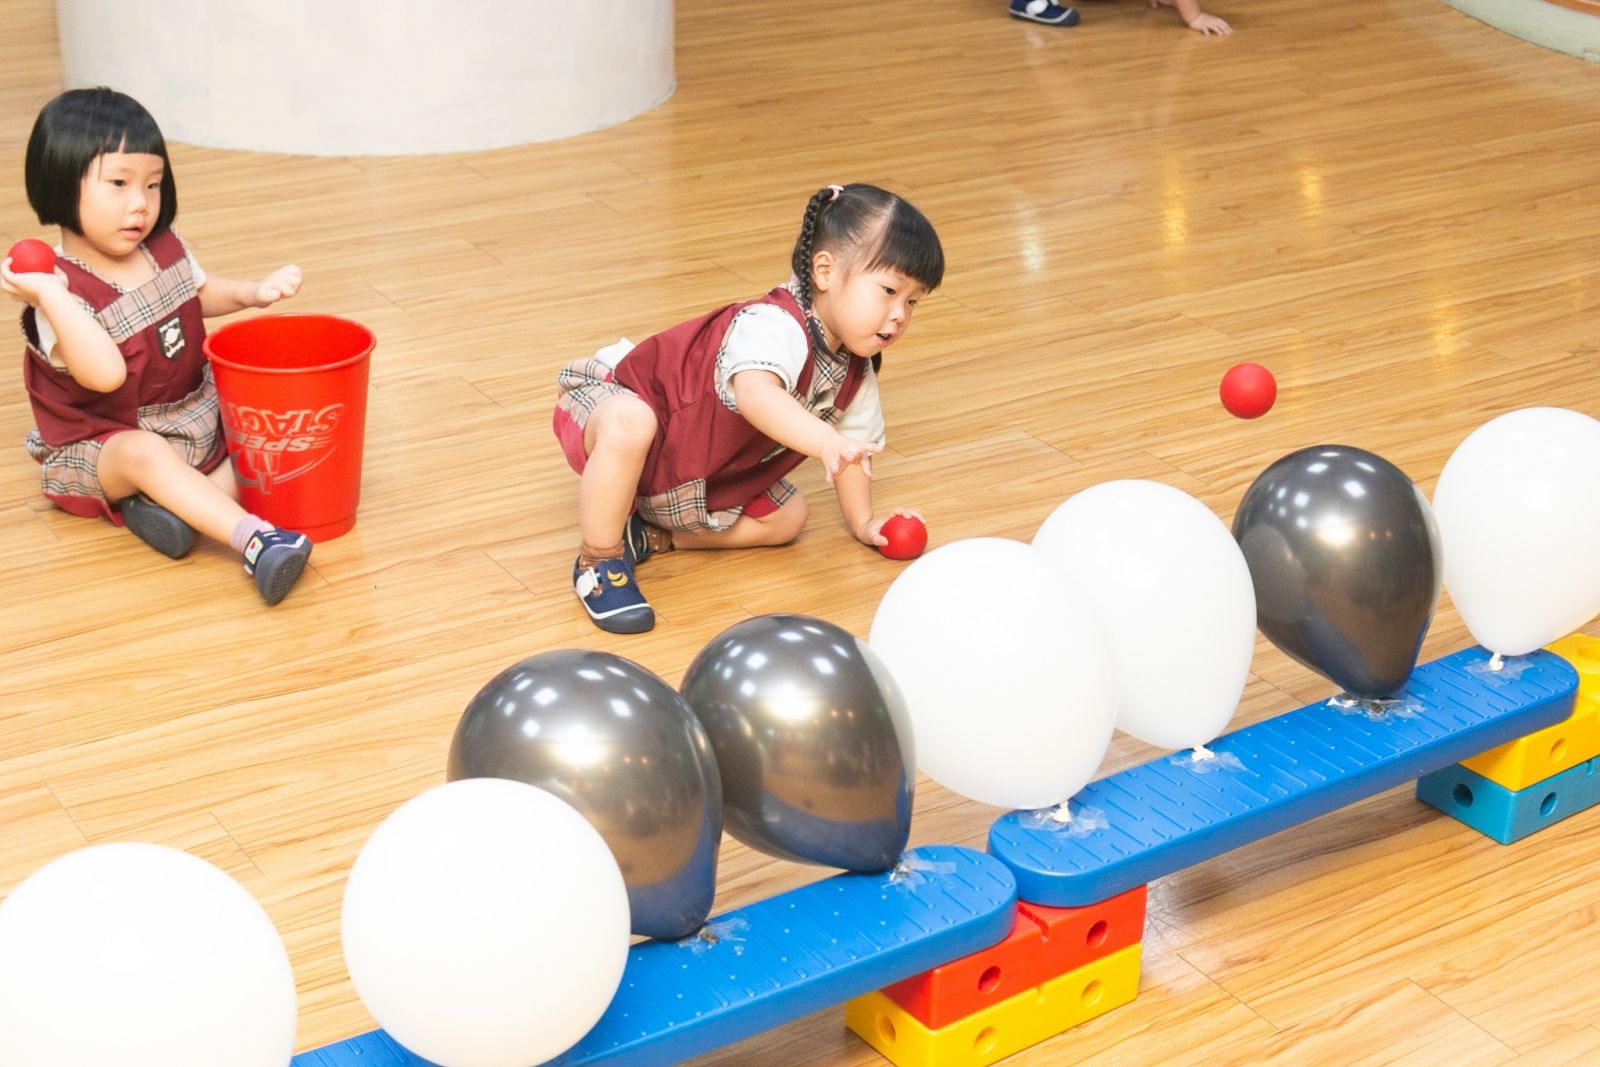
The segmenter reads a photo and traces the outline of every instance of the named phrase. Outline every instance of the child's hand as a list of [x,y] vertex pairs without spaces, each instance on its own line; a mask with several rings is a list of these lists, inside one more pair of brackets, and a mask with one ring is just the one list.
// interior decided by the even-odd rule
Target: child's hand
[[1203,35],[1210,35],[1227,36],[1232,34],[1233,30],[1227,22],[1220,18],[1209,14],[1201,13],[1188,23],[1191,29]]
[[37,307],[43,298],[43,291],[52,286],[65,288],[67,284],[65,275],[58,266],[52,273],[31,272],[19,274],[11,272],[11,257],[6,257],[0,264],[0,289],[16,301]]
[[269,275],[258,284],[254,296],[254,306],[262,308],[268,307],[282,299],[294,296],[300,288],[303,278],[301,270],[298,266],[291,264],[280,268]]
[[926,526],[926,521],[917,510],[905,508],[896,508],[887,515],[870,519],[856,534],[858,540],[867,545],[878,548],[886,547],[889,543],[888,538],[881,534],[882,526],[893,516],[911,517]]
[[849,464],[859,464],[866,477],[871,478],[870,456],[882,451],[882,445],[860,441],[835,432],[831,440],[824,448],[820,456],[825,468],[827,482],[831,484],[839,471]]

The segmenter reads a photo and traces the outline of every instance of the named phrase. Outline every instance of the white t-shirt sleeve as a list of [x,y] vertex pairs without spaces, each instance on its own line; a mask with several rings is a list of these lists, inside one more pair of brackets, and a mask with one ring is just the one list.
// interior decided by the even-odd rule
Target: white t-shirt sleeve
[[868,366],[860,386],[835,427],[841,434],[856,440],[882,445],[886,443],[886,429],[875,372]]
[[[49,363],[58,370],[66,370],[65,363],[55,353],[58,337],[44,311],[35,309],[35,325],[39,340],[39,351],[45,355]],[[206,283],[206,275],[190,251],[185,246],[185,252],[197,290]],[[57,254],[62,254],[59,245],[56,250]],[[88,310],[88,305],[80,300],[81,304]]]
[[[65,362],[56,351],[58,338],[49,319],[43,311],[36,308],[34,312],[35,329],[38,336],[38,350],[53,369],[66,373],[67,369]],[[92,310],[86,302],[79,300],[79,304],[92,315]]]
[[743,309],[734,316],[717,356],[715,380],[718,397],[729,410],[738,411],[731,387],[733,374],[747,370],[766,370],[778,376],[786,391],[792,391],[805,364],[809,349],[809,341],[803,329],[789,313],[776,305],[755,304]]
[[66,371],[65,362],[56,354],[57,336],[49,319],[42,310],[36,308],[34,312],[35,327],[38,337],[38,349],[54,369]]

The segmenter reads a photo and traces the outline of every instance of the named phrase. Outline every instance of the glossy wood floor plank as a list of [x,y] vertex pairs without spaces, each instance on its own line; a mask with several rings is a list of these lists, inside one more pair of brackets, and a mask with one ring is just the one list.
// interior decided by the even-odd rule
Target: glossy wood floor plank
[[[303,1049],[371,1027],[339,956],[338,911],[345,874],[370,830],[400,802],[440,780],[455,719],[482,683],[519,658],[564,646],[616,651],[676,682],[707,639],[755,613],[806,611],[865,635],[879,596],[902,568],[849,541],[820,473],[800,471],[814,521],[793,547],[733,554],[675,553],[641,573],[663,621],[653,634],[621,639],[590,628],[569,591],[577,485],[548,431],[554,374],[566,361],[781,283],[804,198],[826,181],[875,180],[910,195],[940,228],[948,275],[884,365],[889,449],[877,465],[879,502],[921,508],[938,544],[970,535],[1026,538],[1064,497],[1112,477],[1158,478],[1195,494],[1227,522],[1254,475],[1286,451],[1328,442],[1382,453],[1430,491],[1455,444],[1494,414],[1541,403],[1600,413],[1600,69],[1508,38],[1437,3],[1218,1],[1236,36],[1205,40],[1135,0],[1090,0],[1076,30],[1009,20],[999,0],[941,0],[919,5],[678,0],[678,91],[660,107],[615,128],[546,145],[410,159],[313,159],[173,146],[183,233],[213,272],[246,278],[295,260],[308,278],[294,309],[346,314],[376,330],[363,505],[355,531],[318,547],[311,571],[283,606],[263,609],[231,554],[212,544],[173,564],[113,528],[50,510],[19,442],[31,419],[18,381],[0,395],[0,750],[0,893],[51,858],[89,842],[141,839],[184,847],[230,871],[263,902],[289,944],[299,984]],[[1019,1064],[1588,1063],[1600,1053],[1594,1014],[1596,812],[1504,849],[1395,790],[1162,880],[1152,887],[1139,1000],[1009,1061]],[[0,66],[0,242],[38,233],[19,180],[28,127],[59,81],[53,12],[46,0],[6,0]],[[826,1011],[702,1058],[704,1064],[864,1065],[881,1061]],[[1259,640],[1238,726],[1328,695],[1329,684]],[[820,876],[726,841],[717,908],[736,907]],[[912,840],[981,846],[995,812],[922,782]],[[1228,418],[1215,399],[1222,371],[1244,358],[1269,365],[1281,384],[1277,408],[1254,423]],[[1446,600],[1423,649],[1431,659],[1469,640]],[[1123,769],[1155,753],[1119,735],[1103,767]],[[1184,639],[1151,619],[1152,647]]]

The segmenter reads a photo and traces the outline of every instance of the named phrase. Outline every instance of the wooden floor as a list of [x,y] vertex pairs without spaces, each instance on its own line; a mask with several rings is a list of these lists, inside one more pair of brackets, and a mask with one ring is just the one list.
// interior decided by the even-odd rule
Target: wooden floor
[[[308,276],[295,308],[349,315],[377,331],[364,501],[355,532],[317,548],[313,571],[282,607],[264,609],[229,552],[212,544],[173,564],[112,527],[49,510],[20,441],[31,420],[15,376],[0,401],[0,893],[51,858],[89,842],[137,838],[187,848],[232,873],[264,903],[290,947],[300,991],[302,1049],[370,1028],[340,960],[338,915],[344,875],[369,831],[403,800],[440,781],[454,721],[482,682],[525,655],[567,646],[618,651],[675,682],[707,639],[750,614],[802,611],[865,634],[879,596],[902,567],[850,542],[818,474],[805,472],[814,523],[794,547],[729,555],[676,553],[642,572],[662,622],[650,636],[613,639],[590,627],[569,592],[577,488],[547,428],[556,368],[624,334],[634,338],[782,280],[804,198],[822,182],[872,180],[908,194],[939,227],[950,269],[882,376],[891,452],[876,466],[878,500],[922,508],[936,543],[985,534],[1027,539],[1057,502],[1118,476],[1161,479],[1197,495],[1227,521],[1252,478],[1278,455],[1316,443],[1354,444],[1388,457],[1430,491],[1448,454],[1471,429],[1504,410],[1545,403],[1600,413],[1600,68],[1523,44],[1430,0],[1215,0],[1237,36],[1205,40],[1135,0],[1086,2],[1082,27],[1052,30],[1007,19],[1001,0],[866,5],[849,0],[678,0],[678,91],[661,107],[610,131],[516,150],[410,159],[309,159],[173,147],[184,232],[210,270],[246,278],[295,260]],[[1011,1061],[1019,1064],[1600,1063],[1594,959],[1600,948],[1600,810],[1504,849],[1395,791],[1153,884],[1139,1000]],[[38,233],[21,189],[22,149],[35,112],[59,87],[53,19],[46,0],[0,1],[0,240]],[[703,1062],[807,1067],[877,1062],[832,1010],[733,1047]],[[1326,696],[1331,686],[1261,642],[1238,725]],[[978,845],[996,812],[922,783],[912,841]],[[812,880],[819,871],[758,856],[726,843],[718,910]],[[1230,419],[1215,401],[1220,373],[1245,358],[1269,365],[1282,385],[1278,407],[1256,423]],[[1424,649],[1428,659],[1468,642],[1447,604]],[[1153,754],[1119,736],[1108,771]],[[1152,652],[1184,638],[1151,618]]]

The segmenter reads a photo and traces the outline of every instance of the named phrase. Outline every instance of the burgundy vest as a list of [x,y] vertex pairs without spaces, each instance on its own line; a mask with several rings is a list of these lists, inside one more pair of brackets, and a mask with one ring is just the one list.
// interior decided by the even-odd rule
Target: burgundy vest
[[[651,336],[632,349],[616,368],[615,380],[643,398],[657,416],[658,429],[641,474],[638,495],[647,497],[704,478],[707,509],[713,513],[744,505],[795,469],[808,457],[768,438],[721,401],[716,391],[716,358],[734,316],[745,307],[760,303],[777,305],[790,314],[810,340],[804,315],[788,288],[778,287],[759,299],[725,306]],[[867,360],[841,356],[850,360],[846,374],[830,405],[842,414],[861,385]],[[819,413],[808,399],[818,356],[813,343],[792,393],[809,411]]]
[[[180,401],[202,384],[205,362],[201,346],[206,332],[197,295],[166,312],[118,344],[127,365],[127,378],[120,387],[106,394],[88,389],[27,351],[24,355],[24,379],[40,436],[53,448],[80,441],[101,438],[136,426],[140,407]],[[125,296],[114,286],[65,258],[57,260],[67,278],[69,290],[88,304],[97,316]],[[155,262],[157,277],[140,288],[148,289],[172,282],[159,276],[182,260],[186,253],[181,240],[168,229],[152,236],[144,243]],[[37,338],[32,307],[23,312],[24,327],[30,338]]]

